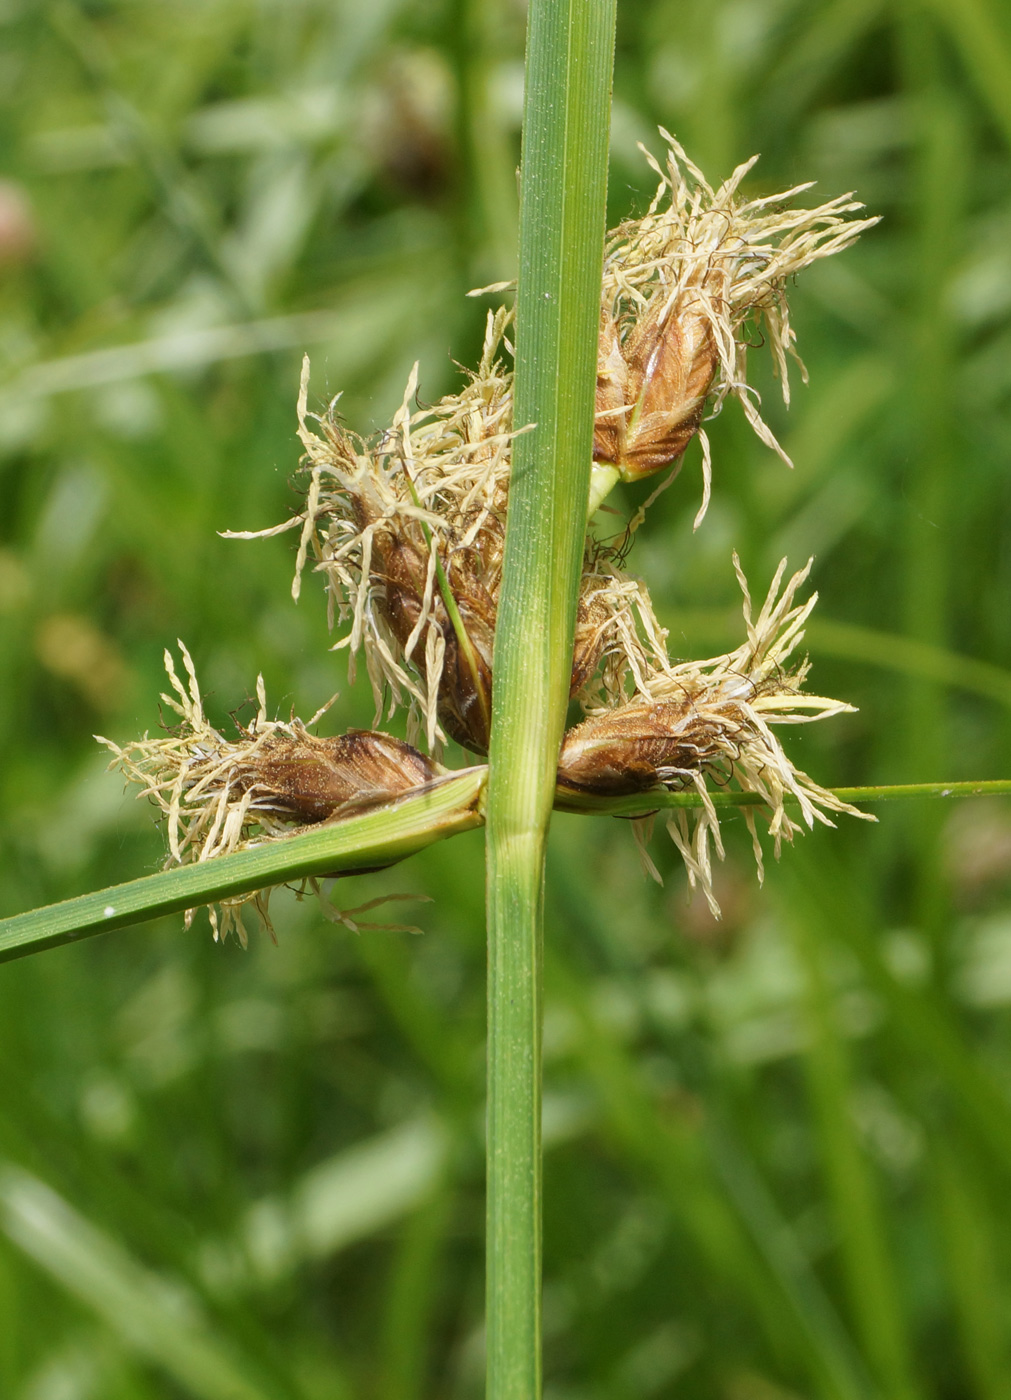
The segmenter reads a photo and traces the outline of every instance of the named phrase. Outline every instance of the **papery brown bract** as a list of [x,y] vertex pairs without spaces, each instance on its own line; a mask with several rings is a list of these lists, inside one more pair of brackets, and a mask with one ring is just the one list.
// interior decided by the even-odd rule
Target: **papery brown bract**
[[320,738],[303,730],[294,737],[272,736],[266,739],[247,760],[237,755],[232,781],[237,792],[252,792],[262,811],[268,806],[277,816],[289,815],[300,823],[311,824],[385,805],[408,792],[416,790],[439,776],[443,769],[413,747],[385,733],[352,729],[338,736]]
[[601,589],[601,577],[597,571],[595,558],[589,556],[585,561],[577,607],[573,646],[573,656],[570,677],[570,698],[576,697],[592,685],[602,658],[614,640],[612,633],[614,614]]
[[622,342],[619,324],[602,308],[598,361],[593,460],[615,466],[625,480],[635,480],[651,475],[681,457],[702,423],[707,397],[719,364],[710,328],[702,318],[678,315],[657,296],[646,314],[634,324]]
[[694,778],[726,753],[728,740],[731,752],[735,720],[732,710],[715,723],[696,713],[689,700],[652,702],[639,699],[612,711],[592,716],[565,734],[559,761],[557,780],[559,788],[605,796],[632,795],[660,787],[693,786]]
[[[495,513],[487,514],[469,545],[454,548],[441,541],[426,542],[419,522],[407,520],[382,521],[375,530],[370,571],[376,585],[374,603],[401,648],[428,684],[434,655],[438,669],[435,679],[437,717],[448,735],[477,755],[487,753],[490,736],[493,644],[505,528]],[[440,587],[433,584],[431,550],[438,549],[438,557],[457,616],[451,617]],[[438,645],[433,648],[427,635],[432,628],[438,631]],[[466,539],[468,532],[464,522],[459,534]]]
[[[757,328],[770,349],[785,401],[789,402],[787,357],[797,358],[786,293],[787,280],[803,268],[846,247],[877,220],[846,219],[862,207],[847,194],[813,209],[791,209],[788,202],[809,185],[751,200],[740,199],[738,189],[758,157],[741,164],[721,186],[712,187],[672,135],[660,129],[668,147],[666,170],[642,148],[661,183],[645,216],[627,220],[609,234],[603,263],[601,329],[599,337],[594,461],[614,467],[622,478],[636,480],[679,460],[707,414],[713,417],[729,394],[736,398],[760,440],[789,462],[761,415],[759,394],[747,382],[747,353]],[[700,520],[709,498],[709,446],[702,432],[704,491]]]

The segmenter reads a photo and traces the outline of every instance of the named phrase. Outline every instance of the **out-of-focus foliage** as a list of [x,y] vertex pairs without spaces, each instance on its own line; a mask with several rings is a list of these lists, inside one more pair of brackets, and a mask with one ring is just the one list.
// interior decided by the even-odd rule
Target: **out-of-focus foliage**
[[[310,351],[317,402],[338,391],[353,427],[385,424],[416,358],[426,400],[442,393],[479,346],[484,309],[462,292],[512,271],[524,15],[514,0],[84,0],[0,5],[0,911],[13,912],[155,869],[162,849],[149,809],[122,795],[90,733],[124,740],[159,723],[162,647],[184,638],[223,724],[264,674],[271,703],[307,715],[339,687],[331,729],[372,722],[366,690],[349,688],[312,583],[291,603],[292,536],[249,545],[214,533],[274,524],[290,510],[298,359]],[[1000,803],[882,810],[881,825],[806,837],[757,890],[739,825],[729,821],[721,926],[690,906],[672,852],[655,842],[665,888],[645,881],[624,825],[564,816],[553,829],[548,889],[546,1367],[552,1400],[1008,1397],[1011,1393],[1011,888],[1011,811]],[[308,902],[277,905],[278,946],[261,937],[246,955],[175,919],[0,968],[0,1395],[18,1400],[291,1400],[478,1396],[481,1392],[483,983],[481,838],[475,833],[337,891],[344,908],[393,892],[435,897],[407,915],[425,934],[334,928]],[[816,177],[823,199],[853,187],[884,222],[848,254],[804,275],[792,306],[811,381],[785,415],[768,381],[764,402],[797,468],[791,474],[755,441],[732,405],[714,425],[715,499],[697,536],[698,456],[653,511],[631,557],[670,626],[674,653],[702,655],[738,641],[732,547],[761,592],[779,557],[815,555],[820,608],[809,635],[818,690],[857,701],[861,714],[791,738],[797,760],[823,783],[1006,776],[1011,635],[1011,185],[1011,20],[998,0],[622,0],[615,93],[611,219],[644,206],[654,184],[634,144],[669,126],[714,180],[758,149],[755,193]]]

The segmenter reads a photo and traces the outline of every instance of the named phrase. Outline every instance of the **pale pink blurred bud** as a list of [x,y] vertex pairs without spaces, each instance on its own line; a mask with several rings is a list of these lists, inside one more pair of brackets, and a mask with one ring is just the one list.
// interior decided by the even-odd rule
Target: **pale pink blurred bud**
[[0,268],[26,263],[34,253],[38,242],[37,227],[27,195],[22,186],[10,180],[0,179]]

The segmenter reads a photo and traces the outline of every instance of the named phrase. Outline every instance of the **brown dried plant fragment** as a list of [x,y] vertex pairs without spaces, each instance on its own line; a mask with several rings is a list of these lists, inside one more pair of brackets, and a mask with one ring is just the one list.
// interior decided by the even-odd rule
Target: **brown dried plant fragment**
[[247,758],[237,756],[232,781],[237,793],[252,792],[260,805],[258,810],[270,810],[279,818],[289,817],[307,825],[381,806],[434,780],[444,770],[411,746],[384,733],[352,729],[338,736],[320,738],[299,727],[293,737],[271,735]]
[[[301,537],[293,593],[298,597],[302,572],[311,554],[328,582],[331,620],[351,624],[336,645],[349,649],[352,675],[356,656],[363,652],[376,703],[375,724],[407,702],[409,739],[423,731],[432,750],[448,736],[475,754],[487,754],[490,737],[493,645],[502,570],[512,442],[512,372],[500,361],[511,314],[503,310],[489,317],[482,361],[462,390],[429,407],[411,411],[417,387],[417,366],[409,380],[402,405],[389,429],[368,442],[343,427],[333,402],[311,431],[308,409],[308,363],[304,365],[299,407],[299,427],[308,479],[305,509],[280,527],[241,535],[247,539],[298,527]],[[609,619],[586,586],[578,606],[571,693],[587,685],[607,644],[603,630]]]
[[[642,147],[661,183],[645,216],[622,223],[609,237],[604,260],[593,461],[629,481],[647,476],[680,459],[707,414],[714,417],[729,394],[737,398],[760,440],[790,462],[759,413],[759,395],[747,382],[747,350],[758,332],[768,344],[788,404],[787,356],[797,359],[786,293],[787,280],[809,264],[846,248],[877,219],[851,220],[846,217],[864,207],[845,194],[814,209],[789,209],[788,202],[810,184],[751,200],[739,199],[738,188],[759,157],[741,164],[726,182],[714,190],[674,138],[660,128],[668,147],[666,170]],[[702,432],[704,495],[699,521],[708,503],[710,475],[709,446]]]
[[565,734],[558,769],[558,787],[603,796],[633,795],[668,786],[694,785],[694,775],[721,758],[720,731],[732,734],[739,717],[729,712],[714,723],[713,717],[700,715],[687,697],[681,700],[658,701],[634,700],[618,708],[587,719]]
[[[96,735],[114,753],[114,764],[152,800],[164,816],[169,848],[166,866],[191,864],[288,836],[298,827],[338,819],[384,806],[439,779],[446,771],[413,747],[384,733],[356,730],[331,738],[314,736],[299,719],[268,720],[262,677],[257,682],[258,712],[248,726],[238,725],[235,739],[227,739],[207,721],[191,656],[180,642],[187,683],[180,679],[168,652],[164,659],[172,693],[163,693],[161,701],[179,717],[179,723],[155,739],[146,736],[122,747]],[[268,929],[270,888],[229,898],[208,910],[216,939],[233,930],[245,944],[242,908],[251,903]]]
[[[435,685],[437,716],[446,734],[474,753],[486,754],[490,738],[492,657],[505,527],[498,511],[485,514],[469,545],[455,544],[450,538],[441,549],[423,522],[409,519],[368,518],[366,505],[358,511],[362,529],[374,526],[370,576],[375,586],[374,606],[404,655],[412,660],[428,693]],[[461,539],[471,533],[465,520],[460,525]]]
[[331,621],[351,624],[335,646],[348,649],[351,675],[359,652],[364,656],[376,703],[375,722],[407,704],[409,740],[423,732],[429,749],[436,749],[448,734],[476,753],[486,753],[490,727],[492,645],[500,581],[512,440],[512,373],[501,361],[502,350],[511,351],[506,335],[511,313],[504,310],[489,316],[482,359],[461,390],[429,407],[413,408],[417,387],[417,365],[409,378],[402,405],[389,429],[368,441],[345,430],[333,404],[320,417],[308,413],[308,361],[304,365],[298,412],[307,484],[305,508],[280,527],[241,535],[254,538],[297,527],[301,535],[292,594],[298,598],[302,573],[311,554],[327,581]]
[[788,801],[809,829],[817,821],[831,825],[828,811],[866,816],[819,785],[792,763],[772,726],[810,722],[853,709],[843,702],[803,692],[808,663],[787,665],[818,596],[799,604],[794,601],[811,565],[784,582],[786,560],[781,563],[757,618],[753,619],[747,585],[735,555],[734,561],[743,593],[747,641],[731,653],[703,661],[672,664],[667,655],[666,634],[656,620],[644,584],[614,572],[609,583],[606,564],[598,561],[597,598],[612,612],[607,659],[600,677],[597,704],[591,689],[583,698],[591,713],[564,737],[558,769],[559,797],[589,794],[602,797],[643,794],[646,813],[651,791],[697,791],[703,805],[694,811],[672,810],[666,824],[687,866],[690,884],[699,884],[715,914],[719,912],[712,889],[710,844],[723,857],[719,820],[707,784],[758,794],[765,807],[744,809],[761,878],[762,855],[754,822],[756,809],[765,812],[778,856],[782,839],[791,840],[801,827],[787,808]]
[[657,297],[642,318],[635,322],[622,343],[619,324],[602,308],[598,359],[593,461],[615,466],[624,480],[646,478],[681,457],[701,425],[708,394],[719,364],[710,328],[698,317],[677,318]]

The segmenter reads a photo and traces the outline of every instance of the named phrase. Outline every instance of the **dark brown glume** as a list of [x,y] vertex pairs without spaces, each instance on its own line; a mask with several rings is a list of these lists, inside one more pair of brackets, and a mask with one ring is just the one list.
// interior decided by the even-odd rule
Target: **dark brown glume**
[[701,423],[707,395],[719,364],[708,323],[699,315],[679,316],[672,312],[663,317],[663,296],[657,292],[643,315],[621,339],[621,325],[602,308],[598,358],[593,460],[618,467],[626,478],[646,477],[682,456]]
[[692,774],[727,757],[728,742],[739,725],[733,705],[718,716],[698,715],[689,699],[665,701],[634,701],[602,715],[589,718],[566,733],[560,756],[557,781],[560,788],[606,796],[633,795],[661,786],[680,788],[690,783]]
[[[492,516],[471,547],[457,550],[442,565],[469,647],[462,644],[437,585],[429,603],[430,617],[417,639],[410,659],[426,679],[427,629],[436,626],[442,634],[444,653],[438,698],[438,715],[447,733],[463,746],[478,754],[486,754],[490,735],[491,699],[491,668],[501,552],[502,527]],[[398,522],[398,529],[377,530],[373,543],[372,578],[384,586],[377,594],[377,606],[402,648],[406,646],[423,611],[428,569],[428,545],[414,522]]]
[[[463,646],[437,587],[433,589],[429,620],[417,639],[411,657],[422,676],[426,675],[426,633],[429,626],[440,628],[445,648],[438,698],[438,716],[448,736],[480,756],[487,754],[490,737],[493,647],[505,528],[496,515],[489,516],[471,546],[455,550],[443,567],[469,646]],[[379,529],[374,537],[371,576],[384,587],[377,594],[377,605],[401,647],[407,645],[423,608],[428,566],[428,546],[414,522],[398,522],[397,529]],[[605,627],[610,615],[602,601],[591,593],[579,599],[569,695],[579,691],[593,675],[605,645]]]
[[354,729],[337,737],[319,738],[306,733],[296,738],[271,736],[241,765],[233,780],[236,789],[253,793],[260,808],[310,824],[385,804],[434,780],[442,771],[437,764],[406,743],[381,733]]

